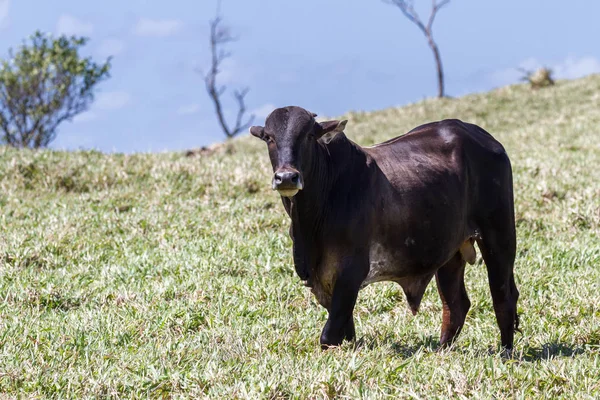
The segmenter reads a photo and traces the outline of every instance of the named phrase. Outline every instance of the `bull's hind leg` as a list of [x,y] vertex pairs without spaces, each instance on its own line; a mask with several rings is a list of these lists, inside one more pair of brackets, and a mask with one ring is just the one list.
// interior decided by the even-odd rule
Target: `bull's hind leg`
[[458,251],[452,258],[436,272],[436,279],[438,291],[443,304],[443,319],[440,340],[440,344],[443,346],[450,345],[460,332],[464,324],[466,316],[471,304],[468,297],[464,282],[464,277],[465,261]]
[[501,335],[502,346],[509,350],[513,348],[514,334],[518,327],[517,303],[519,295],[514,278],[514,264],[516,249],[516,237],[514,225],[514,218],[510,212],[505,215],[498,213],[487,220],[488,224],[481,227],[481,238],[477,241],[488,271],[488,278],[495,312]]

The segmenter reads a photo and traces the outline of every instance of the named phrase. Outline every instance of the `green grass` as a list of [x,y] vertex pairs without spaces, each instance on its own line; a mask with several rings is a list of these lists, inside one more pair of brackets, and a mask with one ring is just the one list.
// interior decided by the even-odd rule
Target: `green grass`
[[347,136],[367,146],[405,132],[421,123],[451,116],[482,125],[505,145],[514,168],[518,243],[516,266],[522,333],[516,337],[514,360],[503,359],[484,266],[480,262],[467,267],[466,278],[472,305],[462,334],[452,349],[437,351],[442,307],[433,282],[428,288],[418,316],[412,317],[399,286],[392,283],[374,284],[361,292],[355,312],[358,342],[322,353],[317,342],[327,314],[294,274],[287,219],[277,194],[270,190],[270,167],[264,143],[247,135],[209,156],[186,157],[181,153],[109,155],[96,152],[20,151],[0,147],[0,391],[11,397],[62,397],[359,398],[412,397],[426,399],[456,397],[495,398],[600,398],[600,75],[574,81],[559,81],[555,87],[537,91],[518,85],[456,99],[428,100],[409,106],[370,113],[348,112]]

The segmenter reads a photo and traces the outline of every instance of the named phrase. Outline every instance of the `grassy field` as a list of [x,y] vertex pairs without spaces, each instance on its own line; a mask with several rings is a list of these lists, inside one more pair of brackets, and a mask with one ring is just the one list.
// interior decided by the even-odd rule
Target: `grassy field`
[[484,266],[479,262],[466,268],[466,282],[472,304],[463,333],[452,349],[437,351],[442,307],[433,281],[428,288],[418,316],[411,315],[400,287],[392,283],[376,283],[361,292],[355,312],[358,343],[322,353],[317,340],[327,315],[294,274],[287,219],[278,195],[270,190],[270,168],[264,143],[247,135],[207,156],[187,157],[182,153],[107,155],[96,152],[18,151],[0,147],[0,392],[7,397],[82,397],[338,398],[600,398],[600,75],[573,81],[559,81],[555,87],[532,92],[527,86],[513,86],[457,99],[427,100],[409,106],[370,113],[348,113],[347,136],[365,146],[403,133],[421,123],[453,116],[483,126],[505,145],[514,168],[518,243],[516,266],[522,334],[516,337],[514,360],[503,359]]

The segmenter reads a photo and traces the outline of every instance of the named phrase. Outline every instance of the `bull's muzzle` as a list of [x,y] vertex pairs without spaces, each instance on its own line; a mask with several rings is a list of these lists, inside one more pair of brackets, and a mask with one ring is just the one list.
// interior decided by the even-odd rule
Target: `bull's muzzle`
[[288,197],[292,197],[296,195],[303,187],[303,182],[301,174],[297,170],[291,169],[282,169],[275,172],[272,183],[273,190],[277,190],[281,196]]

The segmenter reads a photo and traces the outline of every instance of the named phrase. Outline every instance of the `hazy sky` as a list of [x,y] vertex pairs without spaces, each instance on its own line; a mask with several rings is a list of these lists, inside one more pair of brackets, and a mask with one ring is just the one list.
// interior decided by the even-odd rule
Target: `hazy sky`
[[[0,48],[2,56],[37,29],[47,32],[84,35],[92,38],[86,49],[96,58],[114,55],[112,78],[99,85],[96,101],[89,112],[62,126],[52,148],[94,148],[104,151],[154,151],[186,149],[222,140],[223,136],[216,122],[213,110],[197,70],[208,63],[208,20],[214,16],[215,0],[173,0],[169,1],[125,0],[84,1],[80,0],[0,0]],[[299,105],[323,115],[334,116],[349,110],[372,110],[413,102],[436,94],[435,72],[432,55],[421,32],[395,8],[378,0],[223,0],[222,10],[226,21],[241,39],[229,47],[233,54],[220,79],[231,88],[249,85],[248,107],[256,113],[256,122],[262,124],[267,113],[277,106]],[[600,0],[572,0],[568,2],[553,0],[454,0],[439,13],[433,29],[445,67],[448,95],[456,96],[516,82],[520,75],[514,68],[521,66],[532,68],[542,65],[553,67],[558,78],[573,78],[600,71],[600,23]],[[236,111],[230,93],[225,93],[225,104],[230,113]],[[423,15],[428,13],[429,0],[415,0]]]

